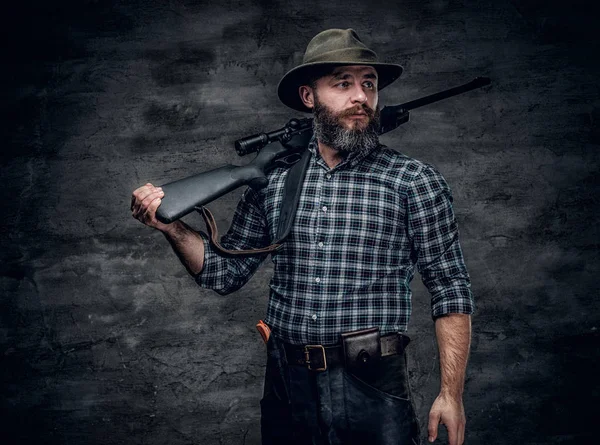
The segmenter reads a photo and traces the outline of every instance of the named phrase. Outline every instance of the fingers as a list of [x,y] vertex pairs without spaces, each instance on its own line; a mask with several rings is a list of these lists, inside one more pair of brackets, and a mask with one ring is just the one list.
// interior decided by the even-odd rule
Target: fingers
[[428,432],[428,438],[429,442],[433,442],[437,439],[438,431],[438,427],[440,422],[441,416],[439,412],[431,410],[429,415]]
[[445,424],[448,434],[448,439],[449,445],[459,445],[463,442],[459,442],[459,423],[458,419],[453,419],[453,421]]
[[132,209],[137,204],[141,203],[150,193],[154,192],[161,188],[153,186],[151,183],[148,183],[142,186],[135,190],[132,194],[131,205]]
[[151,203],[158,198],[162,198],[165,194],[161,191],[155,191],[148,194],[144,194],[144,199],[136,199],[131,210],[134,217],[139,219],[139,215],[140,216],[144,215],[147,211]]
[[441,395],[436,398],[429,413],[428,436],[429,443],[437,440],[439,425],[442,424],[445,426],[448,434],[448,441],[450,445],[462,445],[464,441],[466,420],[463,405],[461,399],[454,399]]
[[145,204],[147,206],[148,203],[152,201],[153,198],[148,199],[150,195],[154,194],[156,198],[156,193],[162,191],[162,188],[153,186],[153,185],[149,183],[135,190],[132,195],[131,206],[131,211],[138,211],[141,206]]
[[160,187],[156,187],[149,183],[135,190],[132,195],[131,208],[132,216],[147,225],[155,226],[157,222],[155,215],[158,207],[161,203],[161,198],[164,197],[164,193]]
[[147,209],[153,201],[157,198],[161,198],[164,196],[164,192],[160,189],[156,189],[150,193],[145,196],[141,201],[140,206],[141,209]]
[[147,198],[148,202],[141,206],[138,215],[137,219],[138,219],[145,224],[150,225],[156,222],[155,214],[157,209],[161,202],[161,197],[154,194],[149,196],[154,198],[151,199]]
[[151,224],[155,224],[157,222],[156,217],[156,212],[161,203],[161,199],[163,194],[161,191],[161,196],[159,196],[150,201],[143,216],[147,223]]
[[[438,429],[440,424],[445,425],[447,432],[449,445],[463,445],[465,432],[465,419],[460,417],[447,416],[436,414],[433,417],[430,412],[429,427],[429,441],[432,442],[437,439]],[[437,420],[434,419],[437,415]]]

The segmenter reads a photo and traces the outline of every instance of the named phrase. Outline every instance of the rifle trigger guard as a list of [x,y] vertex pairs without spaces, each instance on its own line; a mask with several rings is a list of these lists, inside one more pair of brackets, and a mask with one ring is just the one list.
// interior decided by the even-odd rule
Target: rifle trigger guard
[[299,161],[301,159],[302,155],[301,153],[293,153],[278,159],[274,161],[278,166],[284,167],[288,167],[293,165]]

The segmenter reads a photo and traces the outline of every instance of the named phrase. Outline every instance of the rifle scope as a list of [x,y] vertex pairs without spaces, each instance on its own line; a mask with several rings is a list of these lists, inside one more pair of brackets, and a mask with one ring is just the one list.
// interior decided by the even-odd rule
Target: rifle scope
[[258,151],[268,144],[275,141],[279,141],[284,144],[290,140],[294,135],[309,129],[312,129],[312,118],[299,119],[293,118],[283,127],[268,133],[261,133],[243,138],[235,141],[234,145],[237,153],[240,157]]

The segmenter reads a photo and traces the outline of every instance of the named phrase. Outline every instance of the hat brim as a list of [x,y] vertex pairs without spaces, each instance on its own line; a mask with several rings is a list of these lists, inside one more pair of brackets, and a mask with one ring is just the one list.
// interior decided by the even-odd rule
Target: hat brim
[[280,99],[284,104],[293,109],[302,112],[310,113],[312,110],[304,105],[299,94],[299,87],[308,84],[307,78],[314,69],[328,66],[332,67],[350,65],[360,65],[371,66],[378,72],[378,90],[383,89],[400,77],[403,71],[402,65],[392,64],[368,62],[362,62],[341,61],[339,62],[317,62],[300,65],[286,73],[279,83],[277,91]]

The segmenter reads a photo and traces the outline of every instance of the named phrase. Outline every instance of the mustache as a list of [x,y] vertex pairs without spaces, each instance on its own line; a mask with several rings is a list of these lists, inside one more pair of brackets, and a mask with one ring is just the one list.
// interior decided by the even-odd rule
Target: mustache
[[345,117],[357,114],[362,114],[363,111],[369,118],[373,118],[375,114],[375,110],[370,107],[366,104],[359,104],[349,109],[340,112],[338,116],[341,117]]

